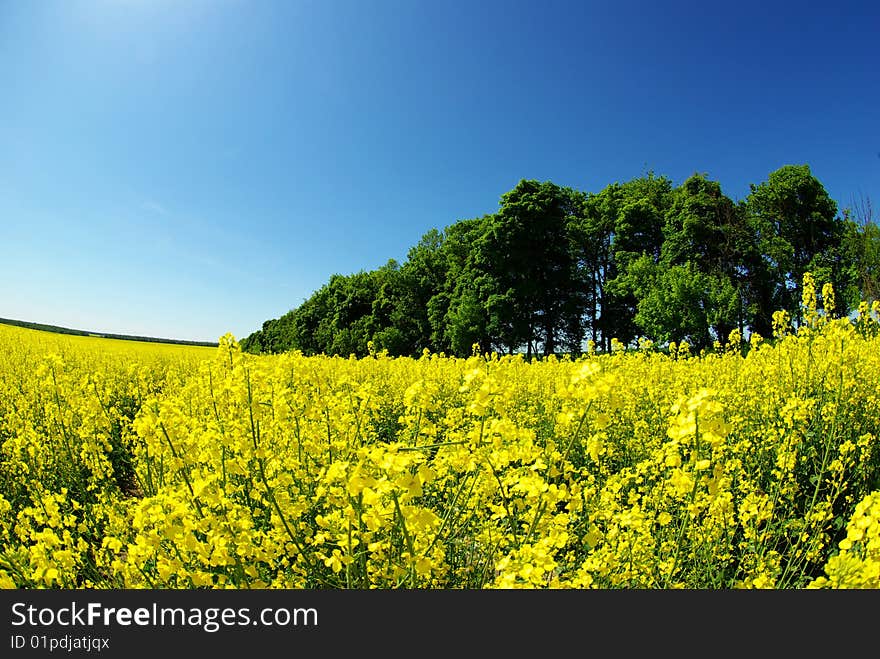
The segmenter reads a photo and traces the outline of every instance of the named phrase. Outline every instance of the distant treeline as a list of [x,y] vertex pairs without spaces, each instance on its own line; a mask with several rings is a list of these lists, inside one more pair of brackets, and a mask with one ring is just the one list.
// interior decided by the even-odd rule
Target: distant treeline
[[582,352],[590,340],[598,351],[609,350],[613,338],[630,345],[643,337],[659,345],[685,341],[698,350],[726,340],[732,330],[772,337],[774,311],[785,310],[798,323],[803,273],[811,271],[819,285],[832,283],[836,299],[833,315],[845,315],[862,299],[873,300],[880,294],[880,234],[867,199],[841,212],[807,165],[787,165],[771,173],[766,182],[751,185],[748,197],[736,203],[704,174],[695,174],[676,187],[668,178],[652,173],[590,193],[535,180],[523,180],[501,197],[497,213],[456,222],[443,231],[431,230],[409,252],[404,264],[392,260],[377,270],[334,276],[300,305],[242,340],[243,349],[259,354],[298,350],[306,354],[366,355],[369,351],[387,349],[391,355],[419,355],[424,349],[462,356],[471,354],[475,344],[481,351],[524,352],[527,356]]
[[0,318],[0,323],[20,327],[56,333],[83,336],[134,341],[159,343],[181,345],[187,345],[209,347],[218,347],[218,342],[207,342],[149,337],[115,334],[102,333],[79,330],[56,326],[11,319]]

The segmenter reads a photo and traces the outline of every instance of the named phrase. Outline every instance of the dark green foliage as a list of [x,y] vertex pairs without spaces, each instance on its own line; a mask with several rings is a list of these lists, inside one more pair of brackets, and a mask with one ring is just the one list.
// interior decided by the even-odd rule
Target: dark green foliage
[[844,210],[843,239],[838,247],[841,277],[845,286],[840,292],[848,306],[856,306],[863,299],[868,302],[880,299],[880,226],[876,221],[870,199],[863,197],[854,200],[853,206]]
[[600,350],[609,350],[612,338],[631,345],[643,336],[657,343],[686,341],[697,351],[725,341],[732,329],[772,336],[772,313],[783,308],[798,320],[801,279],[810,270],[819,283],[831,282],[838,294],[836,315],[848,313],[863,299],[877,299],[880,276],[880,236],[867,201],[837,216],[837,206],[806,165],[787,165],[771,173],[767,181],[753,186],[747,199],[737,203],[724,194],[719,183],[696,173],[676,188],[668,178],[651,173],[589,194],[550,183],[524,179],[501,197],[498,212],[427,232],[400,265],[395,260],[374,271],[332,276],[329,282],[297,307],[241,341],[244,350],[259,353],[299,350],[306,354],[364,355],[385,349],[391,355],[417,356],[424,350],[466,356],[474,351],[523,352],[527,357],[584,351],[588,339]]
[[598,193],[586,196],[583,218],[577,231],[574,246],[585,293],[587,297],[585,331],[600,349],[609,350],[612,337],[629,344],[642,333],[635,320],[639,300],[630,286],[628,270],[633,263],[644,257],[656,264],[659,260],[663,243],[663,229],[672,187],[669,179],[648,174],[624,183],[611,184]]
[[139,488],[134,467],[135,458],[131,447],[126,444],[126,432],[142,406],[136,397],[124,394],[115,396],[110,402],[111,406],[117,410],[118,414],[112,416],[109,440],[111,448],[109,457],[113,470],[113,477],[119,490],[128,496],[137,495]]
[[843,273],[844,265],[836,248],[840,246],[844,236],[845,224],[837,214],[837,205],[828,195],[821,183],[813,176],[808,165],[787,165],[771,173],[767,182],[752,186],[745,207],[760,256],[755,264],[754,280],[756,284],[756,307],[755,330],[766,335],[770,330],[772,313],[780,309],[788,311],[794,318],[799,319],[800,283],[805,272],[811,271],[818,282],[831,282],[837,290],[844,290]]

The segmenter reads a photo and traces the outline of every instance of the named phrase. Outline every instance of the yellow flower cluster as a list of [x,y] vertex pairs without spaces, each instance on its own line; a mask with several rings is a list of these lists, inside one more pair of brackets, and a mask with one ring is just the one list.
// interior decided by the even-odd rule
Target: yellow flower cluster
[[820,577],[810,584],[808,588],[880,588],[880,491],[875,491],[860,501],[847,525],[845,538],[839,542],[840,553],[830,558],[825,568],[826,576]]
[[[417,359],[390,357],[381,351],[363,359],[287,354],[272,356],[245,355],[229,334],[216,350],[53,335],[0,325],[0,586],[28,588],[732,588],[877,587],[880,562],[880,386],[880,336],[877,310],[865,305],[857,322],[830,319],[806,299],[803,325],[792,329],[785,315],[776,316],[774,342],[733,332],[721,348],[696,357],[685,343],[664,351],[643,340],[634,351],[616,342],[613,351],[528,361],[521,355],[474,354],[464,359],[426,353]],[[833,306],[833,290],[822,290],[825,311]]]

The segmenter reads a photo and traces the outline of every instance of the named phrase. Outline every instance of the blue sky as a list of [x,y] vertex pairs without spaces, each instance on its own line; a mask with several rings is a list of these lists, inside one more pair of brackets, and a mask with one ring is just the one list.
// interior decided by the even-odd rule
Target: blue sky
[[860,194],[880,205],[880,2],[651,2],[341,1],[0,0],[0,316],[92,330],[194,340],[215,340],[227,330],[241,338],[300,303],[336,273],[348,274],[403,259],[425,231],[497,210],[499,197],[524,177],[551,181],[589,192],[654,171],[679,183],[695,172],[705,172],[736,200],[783,164],[807,164],[842,208]]

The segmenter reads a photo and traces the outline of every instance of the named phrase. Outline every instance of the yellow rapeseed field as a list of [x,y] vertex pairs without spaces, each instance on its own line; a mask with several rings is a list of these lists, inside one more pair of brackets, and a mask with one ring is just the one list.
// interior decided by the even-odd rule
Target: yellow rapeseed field
[[416,360],[375,354],[363,359],[291,354],[264,356],[245,355],[229,334],[213,349],[64,336],[0,325],[0,584],[7,588],[702,588],[880,588],[880,307],[863,305],[857,320],[829,320],[815,309],[815,289],[808,279],[804,299],[805,322],[795,330],[779,313],[776,337],[742,339],[735,333],[709,354],[691,355],[686,344],[661,351],[644,342],[640,348],[528,362],[521,356],[474,355],[466,359],[428,353]]

